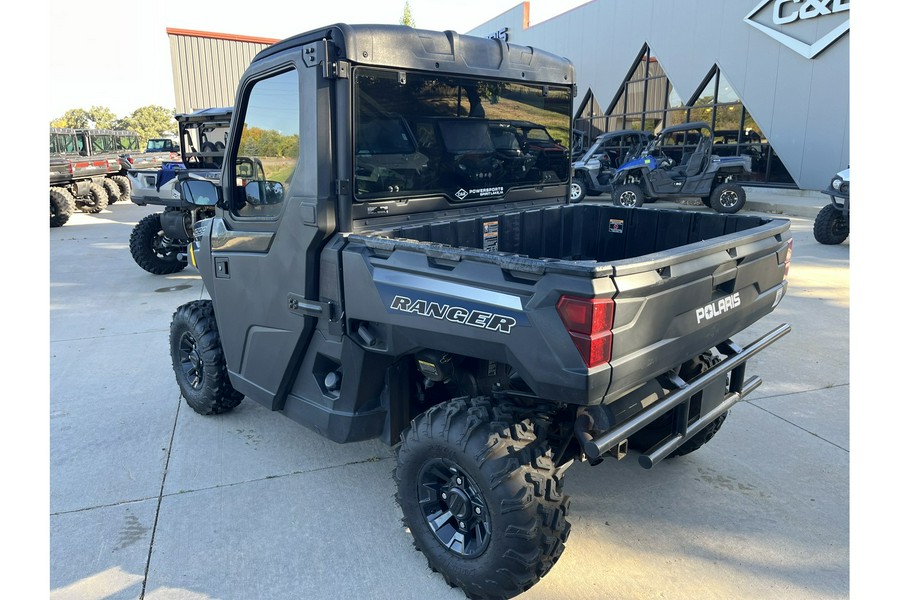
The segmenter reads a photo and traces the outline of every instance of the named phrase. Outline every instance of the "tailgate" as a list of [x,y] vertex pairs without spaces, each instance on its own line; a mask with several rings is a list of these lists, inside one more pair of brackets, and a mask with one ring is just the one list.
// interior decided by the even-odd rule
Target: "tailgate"
[[791,243],[789,221],[774,222],[749,232],[740,232],[685,247],[678,254],[660,253],[631,261],[621,261],[615,265],[616,294],[611,366],[612,376],[605,403],[613,402],[637,386],[671,369],[730,338],[773,310],[784,295]]

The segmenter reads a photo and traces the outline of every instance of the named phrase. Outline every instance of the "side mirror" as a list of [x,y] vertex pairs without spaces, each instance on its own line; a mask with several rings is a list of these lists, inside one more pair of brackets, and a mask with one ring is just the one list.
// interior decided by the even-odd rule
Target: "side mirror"
[[194,179],[189,179],[181,182],[181,193],[184,201],[189,204],[196,206],[214,206],[218,204],[219,196],[219,189],[213,182]]
[[268,205],[283,203],[284,189],[282,183],[275,181],[251,181],[246,184],[245,189],[246,199],[249,204],[258,205]]

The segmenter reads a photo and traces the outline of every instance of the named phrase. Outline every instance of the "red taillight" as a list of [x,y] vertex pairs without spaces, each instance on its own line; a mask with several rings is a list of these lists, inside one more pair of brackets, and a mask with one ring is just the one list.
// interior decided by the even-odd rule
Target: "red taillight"
[[69,174],[72,175],[74,175],[75,170],[74,163],[73,165],[72,161],[67,161]]
[[129,156],[126,158],[129,163],[133,165],[134,163],[134,158],[131,156]]
[[608,362],[611,358],[612,336],[612,327],[615,307],[613,299],[600,299],[569,296],[562,296],[557,304],[557,310],[572,340],[588,367],[595,367]]
[[784,279],[787,279],[791,261],[792,253],[793,239],[788,241],[787,251],[785,259],[785,266]]

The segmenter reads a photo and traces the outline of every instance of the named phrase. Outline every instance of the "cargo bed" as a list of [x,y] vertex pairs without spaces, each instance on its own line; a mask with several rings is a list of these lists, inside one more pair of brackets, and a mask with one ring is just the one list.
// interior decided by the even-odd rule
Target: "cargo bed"
[[628,273],[653,267],[654,262],[670,266],[686,259],[721,251],[735,241],[745,243],[781,235],[789,230],[789,220],[748,215],[730,215],[702,212],[653,209],[635,209],[587,204],[577,204],[521,210],[515,209],[472,218],[438,220],[416,224],[401,224],[378,228],[371,227],[349,237],[372,247],[412,249],[438,256],[463,257],[501,264],[509,268],[537,273],[554,272],[599,276]]

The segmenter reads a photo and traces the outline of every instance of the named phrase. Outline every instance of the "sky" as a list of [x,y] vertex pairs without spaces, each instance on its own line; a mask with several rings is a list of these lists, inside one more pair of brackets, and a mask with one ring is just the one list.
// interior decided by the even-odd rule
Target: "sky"
[[[117,10],[93,10],[85,8],[87,3],[64,0],[48,0],[50,92],[47,99],[48,121],[60,116],[68,109],[106,106],[118,117],[127,116],[137,108],[153,104],[174,109],[175,103],[170,53],[166,27],[280,39],[333,23],[399,23],[406,0],[343,0],[339,2],[315,2],[308,0],[289,4],[281,0],[260,0],[248,1],[219,0],[211,10],[203,10],[202,5],[166,0],[120,4]],[[520,4],[521,0],[408,0],[417,28],[443,31],[449,29],[463,33]],[[587,2],[583,0],[530,0],[530,22],[534,25]],[[72,32],[81,32],[80,42],[74,43]]]

